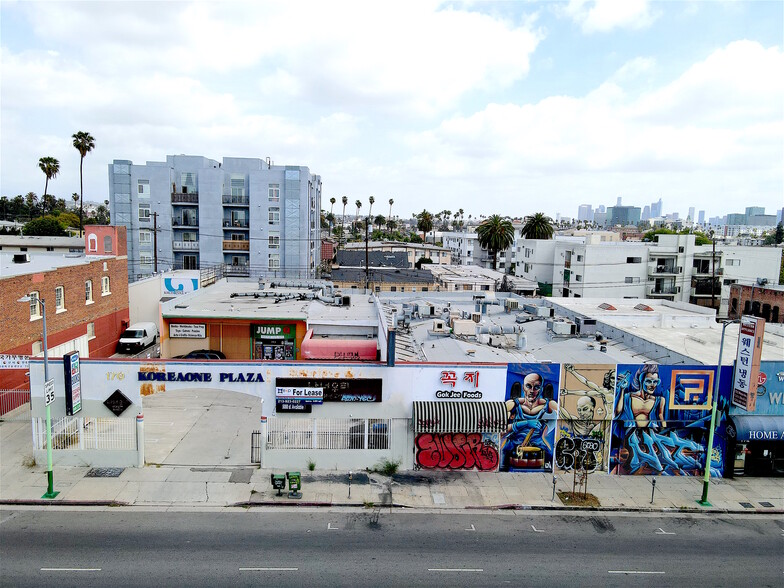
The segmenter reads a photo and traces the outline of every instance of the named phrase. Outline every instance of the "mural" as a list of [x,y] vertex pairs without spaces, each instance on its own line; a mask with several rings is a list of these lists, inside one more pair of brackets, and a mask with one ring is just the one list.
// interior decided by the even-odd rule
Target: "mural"
[[615,365],[578,365],[564,364],[561,379],[558,414],[557,441],[555,452],[555,462],[557,468],[568,471],[575,467],[584,468],[588,471],[607,471],[612,418],[614,409]]
[[506,402],[508,417],[507,430],[502,436],[502,462],[500,467],[502,471],[524,472],[537,471],[552,471],[553,453],[558,406],[557,401],[559,385],[560,366],[556,364],[509,364],[507,373]]
[[429,469],[466,470],[493,471],[497,469],[499,464],[498,441],[498,435],[490,433],[423,433],[416,436],[416,453],[415,462],[417,467]]
[[[618,364],[610,461],[611,473],[651,475],[702,475],[704,472],[716,368],[705,366],[666,366],[654,364],[632,365]],[[714,450],[711,459],[711,475],[722,476],[723,470],[725,413],[727,401],[726,394],[721,394],[719,402],[720,427],[714,440]]]

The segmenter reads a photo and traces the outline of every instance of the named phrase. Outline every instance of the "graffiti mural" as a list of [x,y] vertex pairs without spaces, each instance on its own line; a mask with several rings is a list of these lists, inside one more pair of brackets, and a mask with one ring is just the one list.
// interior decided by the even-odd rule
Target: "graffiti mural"
[[[632,365],[618,364],[610,461],[611,472],[622,474],[703,475],[705,465],[716,368],[706,366],[667,366],[654,364]],[[720,395],[718,410],[720,428],[714,441],[714,450],[710,460],[711,474],[720,477],[723,472],[724,435],[726,395]]]
[[504,471],[552,471],[553,453],[558,406],[557,402],[560,370],[558,364],[510,364],[508,368],[506,398],[507,416],[507,430],[502,435],[502,461],[500,469]]
[[416,436],[416,467],[431,469],[466,470],[492,471],[497,470],[499,464],[498,441],[498,435],[487,433],[423,433]]
[[578,365],[564,364],[561,379],[558,414],[557,441],[555,453],[556,468],[569,471],[576,466],[590,471],[607,471],[608,465],[609,443],[614,406],[614,397],[616,370],[614,365]]

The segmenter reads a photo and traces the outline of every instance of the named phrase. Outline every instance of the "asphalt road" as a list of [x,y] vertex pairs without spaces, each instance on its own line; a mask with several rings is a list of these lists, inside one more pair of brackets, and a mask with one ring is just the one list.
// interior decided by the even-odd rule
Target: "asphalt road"
[[454,515],[380,511],[324,512],[257,510],[206,513],[62,510],[0,510],[0,585],[5,586],[225,586],[507,586],[784,586],[784,521],[770,516],[655,516],[623,514],[576,515],[520,512],[492,515],[468,512]]

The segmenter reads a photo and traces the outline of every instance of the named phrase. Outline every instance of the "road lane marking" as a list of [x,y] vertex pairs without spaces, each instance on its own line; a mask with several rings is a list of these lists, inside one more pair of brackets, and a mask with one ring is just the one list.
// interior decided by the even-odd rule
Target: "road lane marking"
[[336,527],[332,527],[331,521],[329,524],[328,522],[328,530],[338,530],[340,529]]
[[660,574],[662,575],[666,573],[663,571],[633,571],[613,570],[609,570],[608,573],[613,574]]
[[241,567],[237,569],[240,571],[298,571],[298,567]]
[[534,532],[544,532],[544,530],[542,530],[536,529],[534,525],[531,525],[532,528]]
[[665,535],[674,535],[677,533],[673,532],[667,532],[662,529],[663,528],[659,528],[656,532],[656,534]]
[[76,572],[88,572],[101,571],[101,568],[41,568],[40,571],[58,571],[71,572],[69,571]]
[[469,529],[465,529],[465,531],[476,531],[475,526],[474,528],[474,524],[471,524],[471,528]]
[[429,568],[428,571],[433,572],[483,572],[483,569],[479,568]]

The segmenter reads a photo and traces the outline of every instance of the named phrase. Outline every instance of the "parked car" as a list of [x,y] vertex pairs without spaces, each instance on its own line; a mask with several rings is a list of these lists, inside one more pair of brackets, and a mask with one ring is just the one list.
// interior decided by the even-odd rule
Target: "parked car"
[[117,347],[117,351],[123,353],[132,353],[137,352],[155,343],[158,333],[157,326],[151,322],[140,322],[129,326],[121,335]]
[[210,360],[225,360],[226,358],[225,354],[217,350],[195,350],[183,355],[176,356],[175,359],[187,359]]

